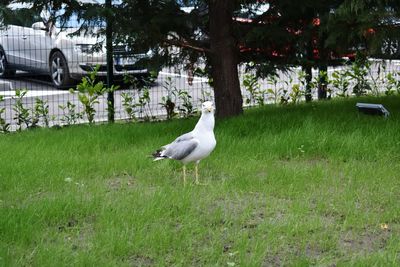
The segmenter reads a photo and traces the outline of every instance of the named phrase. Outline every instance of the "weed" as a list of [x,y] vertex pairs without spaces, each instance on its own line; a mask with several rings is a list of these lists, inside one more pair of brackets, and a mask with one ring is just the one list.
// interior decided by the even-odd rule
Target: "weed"
[[[81,81],[76,88],[78,92],[78,98],[84,109],[83,112],[86,116],[89,122],[89,124],[93,124],[96,111],[94,107],[95,104],[99,104],[99,97],[103,95],[108,92],[112,92],[118,89],[118,86],[114,86],[107,88],[102,81],[97,81],[96,76],[97,78],[97,73],[99,69],[99,66],[95,66],[97,67],[91,72],[90,72],[88,76],[83,77]],[[74,93],[73,88],[69,92]]]
[[68,100],[66,105],[59,105],[59,108],[63,110],[64,115],[61,119],[61,121],[67,125],[71,125],[75,124],[79,122],[79,120],[83,118],[83,115],[80,113],[76,111],[76,105],[69,101]]
[[[8,133],[9,131],[10,124],[6,122],[6,120],[1,116],[4,114],[5,110],[5,108],[0,108],[0,132],[3,133]],[[4,97],[0,95],[0,103],[4,101]]]
[[21,131],[25,125],[25,128],[29,128],[32,122],[32,118],[30,117],[30,113],[28,108],[26,108],[23,102],[24,98],[28,92],[28,90],[26,89],[17,89],[15,92],[15,97],[12,98],[16,101],[15,102],[13,106],[13,110],[15,113],[15,117],[12,119],[16,120],[16,123],[18,127],[18,131]]
[[38,125],[40,121],[40,119],[42,119],[45,126],[45,127],[49,127],[49,118],[50,120],[49,113],[49,105],[48,105],[46,100],[41,99],[37,97],[35,99],[35,103],[34,108],[32,111],[32,127],[34,127]]
[[338,91],[337,96],[342,97],[347,97],[348,95],[348,91],[350,83],[349,80],[347,73],[348,74],[346,70],[336,70],[332,73],[332,77],[331,82],[334,88],[336,88]]
[[177,89],[174,83],[173,82],[171,77],[167,77],[166,81],[164,83],[163,88],[167,91],[167,95],[162,97],[161,100],[160,105],[166,110],[167,116],[167,120],[171,119],[176,115],[175,110],[177,94]]

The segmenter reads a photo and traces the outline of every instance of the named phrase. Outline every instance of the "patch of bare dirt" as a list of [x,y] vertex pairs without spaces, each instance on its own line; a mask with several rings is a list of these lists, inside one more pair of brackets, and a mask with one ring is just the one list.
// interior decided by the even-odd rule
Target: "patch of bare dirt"
[[155,266],[154,260],[151,258],[146,256],[140,255],[134,255],[130,257],[128,261],[130,266],[135,267],[146,267]]
[[339,245],[340,249],[344,251],[347,254],[367,254],[375,251],[380,250],[385,248],[388,241],[392,234],[390,230],[377,230],[373,231],[367,231],[358,234],[352,231],[348,231],[342,234],[339,240]]
[[119,175],[116,175],[108,179],[107,180],[107,188],[111,191],[118,191],[134,187],[135,183],[135,181],[134,177],[127,173],[123,173]]
[[72,250],[78,250],[82,249],[86,250],[91,248],[93,245],[90,240],[94,233],[94,226],[95,216],[89,216],[82,219],[77,219],[73,217],[69,218],[65,223],[58,226],[58,231],[60,235],[62,235],[65,241],[70,244]]

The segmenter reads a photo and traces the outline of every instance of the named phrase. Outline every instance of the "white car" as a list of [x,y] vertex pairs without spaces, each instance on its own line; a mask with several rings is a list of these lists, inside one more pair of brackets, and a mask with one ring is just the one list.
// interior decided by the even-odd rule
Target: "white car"
[[[97,66],[99,66],[98,76],[107,76],[106,52],[105,43],[100,38],[106,38],[83,34],[77,35],[71,35],[71,33],[76,32],[80,26],[80,22],[76,16],[72,16],[68,21],[56,21],[53,26],[46,25],[45,21],[49,21],[45,11],[40,14],[33,14],[29,7],[25,4],[18,4],[10,7],[15,13],[15,19],[0,29],[0,78],[6,78],[14,75],[17,70],[50,75],[52,81],[57,88],[64,88],[69,86],[82,77],[92,71]],[[139,53],[133,53],[124,45],[117,45],[113,47],[114,53],[114,65],[113,67],[114,75],[134,74],[147,75],[149,71],[144,67],[138,67],[134,64],[139,60],[150,56],[151,52]],[[90,3],[96,3],[92,0],[89,0]]]

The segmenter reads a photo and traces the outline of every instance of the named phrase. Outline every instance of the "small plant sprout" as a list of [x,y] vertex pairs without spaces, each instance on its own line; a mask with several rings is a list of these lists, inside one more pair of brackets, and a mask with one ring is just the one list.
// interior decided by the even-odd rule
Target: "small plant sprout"
[[348,95],[348,91],[350,83],[349,80],[346,70],[336,70],[332,73],[332,77],[331,82],[333,86],[337,91],[337,93],[336,95],[340,97],[347,97]]
[[176,114],[175,111],[176,102],[177,94],[177,89],[171,78],[172,77],[167,77],[167,78],[163,86],[167,93],[167,95],[162,97],[161,100],[160,104],[166,111],[168,120],[172,119]]
[[392,95],[397,92],[399,95],[400,93],[400,79],[399,81],[400,76],[400,72],[396,74],[391,72],[389,72],[386,76],[385,91],[385,95]]
[[13,119],[16,120],[17,125],[18,127],[18,131],[21,131],[25,125],[25,128],[30,128],[31,122],[32,122],[32,118],[30,116],[29,109],[24,106],[23,100],[26,95],[28,91],[27,89],[17,89],[15,92],[15,97],[12,98],[16,100],[13,106],[13,110],[15,113],[15,115]]
[[150,84],[154,81],[155,73],[151,73],[151,75],[148,79],[140,80],[138,78],[128,75],[124,75],[124,82],[129,85],[129,89],[135,91],[131,92],[125,92],[121,94],[124,110],[128,114],[129,120],[135,120],[137,119],[136,115],[137,113],[139,118],[144,118],[145,122],[153,118],[152,111],[150,105],[151,98],[150,97]]
[[347,70],[347,75],[349,75],[351,80],[354,84],[353,88],[353,92],[356,96],[360,96],[365,95],[370,91],[372,90],[370,83],[367,78],[368,72],[369,67],[370,69],[370,63],[365,59],[357,57],[355,62],[352,64],[351,68],[348,72]]
[[[0,132],[3,133],[8,133],[9,131],[10,124],[8,123],[6,123],[6,121],[3,117],[4,112],[5,114],[5,108],[0,108]],[[3,102],[4,100],[4,98],[1,94],[0,96],[0,102]]]
[[121,92],[122,104],[122,105],[124,109],[128,116],[128,120],[131,121],[132,121],[136,120],[135,111],[136,104],[135,101],[134,96],[132,93],[128,92],[123,92],[122,94]]
[[139,109],[139,111],[140,117],[144,118],[145,121],[148,121],[153,118],[151,109],[150,105],[150,101],[151,101],[149,88],[146,85],[139,93],[139,97],[138,101],[136,105]]
[[41,118],[43,121],[43,125],[44,123],[45,127],[49,127],[49,119],[50,121],[49,114],[49,105],[48,105],[46,100],[41,99],[37,97],[36,99],[35,97],[35,105],[33,110],[32,111],[33,115],[32,122],[32,127],[34,127],[39,124]]
[[268,93],[272,96],[269,98],[272,98],[274,102],[274,104],[277,104],[279,99],[280,92],[282,91],[282,88],[278,88],[278,78],[276,74],[272,74],[267,77],[267,83],[273,87],[268,89],[267,88],[267,93]]
[[69,101],[68,100],[66,105],[59,105],[59,108],[63,110],[64,115],[61,119],[61,121],[67,125],[72,125],[77,123],[83,117],[81,113],[77,112],[76,111],[76,105]]
[[249,73],[244,75],[243,84],[244,88],[248,91],[249,95],[246,99],[246,104],[253,105],[257,104],[260,105],[264,105],[265,93],[260,87],[257,76]]
[[178,109],[182,117],[188,117],[193,114],[194,110],[194,108],[192,102],[192,98],[190,94],[187,91],[183,90],[179,90],[178,93],[178,98],[179,98],[181,103],[178,107]]

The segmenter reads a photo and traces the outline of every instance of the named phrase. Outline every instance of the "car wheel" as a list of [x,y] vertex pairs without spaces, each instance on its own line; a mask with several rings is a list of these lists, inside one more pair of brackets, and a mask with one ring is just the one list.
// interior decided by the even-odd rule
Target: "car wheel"
[[54,52],[50,58],[50,69],[51,79],[54,85],[58,88],[64,88],[68,86],[72,85],[72,81],[73,81],[70,76],[67,62],[64,56],[61,52],[57,51],[58,52]]
[[400,52],[400,41],[398,40],[385,39],[382,44],[381,49],[381,53],[385,56],[391,58],[395,58],[393,57],[399,56]]
[[6,55],[3,49],[1,47],[0,50],[0,78],[6,78],[14,76],[16,72],[15,70],[9,69],[7,60]]

